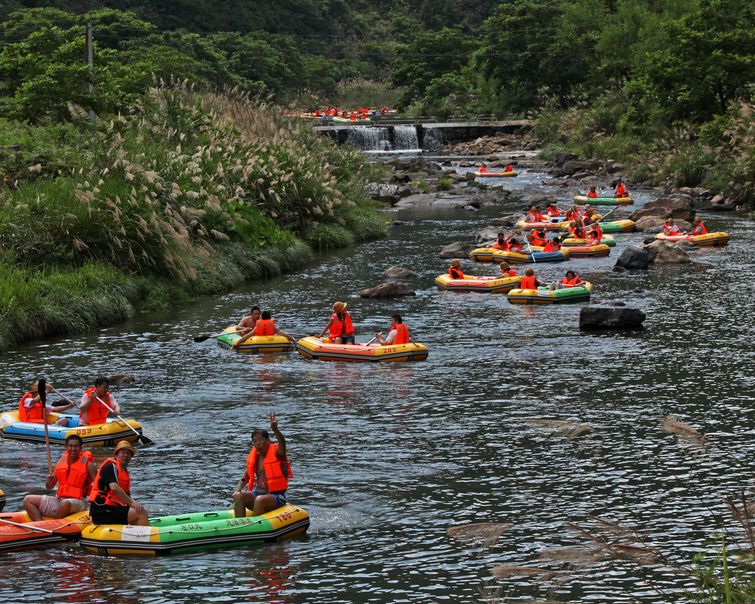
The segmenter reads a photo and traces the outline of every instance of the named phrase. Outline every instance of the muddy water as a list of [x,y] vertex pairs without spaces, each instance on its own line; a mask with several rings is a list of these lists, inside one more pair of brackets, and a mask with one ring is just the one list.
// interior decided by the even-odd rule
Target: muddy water
[[[471,238],[491,218],[519,208],[506,206],[480,211],[401,211],[388,239],[327,256],[306,270],[162,315],[146,317],[82,337],[44,340],[0,358],[0,395],[9,409],[34,377],[43,374],[65,393],[78,396],[97,374],[133,373],[138,382],[113,389],[126,415],[140,420],[156,446],[141,449],[132,464],[135,497],[155,515],[223,508],[242,471],[251,428],[266,425],[269,411],[277,411],[296,473],[289,499],[310,511],[312,526],[306,538],[261,547],[154,559],[108,559],[83,553],[75,546],[2,555],[0,599],[30,602],[476,602],[484,585],[499,586],[508,602],[548,597],[565,601],[620,602],[659,601],[658,588],[681,600],[690,580],[672,567],[640,574],[633,568],[607,564],[544,581],[535,577],[492,582],[490,569],[501,564],[559,567],[537,559],[543,549],[586,542],[566,527],[569,522],[588,527],[587,515],[597,515],[646,531],[648,542],[677,564],[688,564],[695,552],[716,550],[707,540],[729,521],[722,497],[752,483],[751,463],[755,422],[753,407],[753,226],[739,216],[706,215],[709,229],[731,231],[735,237],[727,249],[697,251],[692,265],[632,274],[609,272],[622,248],[644,236],[620,233],[609,258],[574,260],[569,265],[595,284],[594,300],[620,299],[648,313],[645,330],[629,334],[584,334],[577,329],[579,306],[527,307],[509,305],[505,297],[439,292],[432,281],[447,265],[437,256],[441,245]],[[360,339],[387,327],[389,314],[400,313],[416,338],[432,350],[427,362],[379,366],[310,362],[299,356],[256,357],[235,355],[208,342],[194,345],[191,336],[220,331],[254,304],[272,309],[281,327],[299,336],[320,331],[334,299],[348,300]],[[17,509],[23,494],[40,488],[47,470],[42,446],[0,441],[0,486],[8,496],[7,510]],[[416,271],[416,296],[392,301],[358,299],[354,292],[382,281],[382,270],[395,263]],[[446,528],[475,521],[513,523],[491,548],[482,548],[450,540]],[[676,413],[709,435],[714,444],[704,448],[661,431],[660,418]],[[571,440],[530,423],[534,418],[588,423],[594,430]],[[531,173],[501,186],[517,188],[541,182],[546,176]],[[561,278],[567,265],[536,267],[543,280]],[[493,265],[467,265],[465,271],[494,275]]]

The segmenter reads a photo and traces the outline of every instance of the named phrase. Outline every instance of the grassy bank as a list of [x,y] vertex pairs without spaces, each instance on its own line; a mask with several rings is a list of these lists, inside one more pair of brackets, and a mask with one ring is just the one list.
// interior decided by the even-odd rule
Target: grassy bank
[[15,123],[0,124],[0,175],[4,187],[0,193],[0,350],[41,335],[76,333],[121,320],[141,310],[166,308],[192,296],[226,291],[245,280],[270,277],[299,267],[312,259],[312,251],[340,247],[385,235],[386,220],[360,192],[370,168],[360,153],[337,147],[308,128],[289,123],[274,109],[233,94],[199,94],[187,87],[153,90],[127,114],[88,123],[86,112],[72,105],[70,122],[33,127]]
[[680,123],[666,127],[659,121],[635,119],[630,103],[619,97],[610,97],[589,105],[563,110],[549,107],[540,113],[534,133],[544,147],[544,157],[548,159],[563,151],[572,152],[585,159],[612,160],[626,164],[628,176],[632,183],[645,183],[658,186],[685,187],[703,187],[723,196],[728,203],[755,210],[755,106],[742,102],[731,107],[727,113],[703,124]]

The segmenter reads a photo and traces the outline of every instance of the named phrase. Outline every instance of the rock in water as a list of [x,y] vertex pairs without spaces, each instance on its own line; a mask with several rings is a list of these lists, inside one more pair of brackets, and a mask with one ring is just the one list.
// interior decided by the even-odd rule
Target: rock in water
[[466,257],[469,247],[467,243],[458,241],[450,244],[446,246],[441,250],[440,254],[441,258],[447,258]]
[[404,279],[411,278],[416,278],[417,274],[411,270],[398,266],[392,266],[384,271],[384,275],[390,280]]
[[648,262],[655,265],[678,264],[690,263],[691,261],[686,251],[680,246],[675,243],[662,240],[657,240],[645,246],[644,247],[648,255]]
[[394,282],[389,282],[387,283],[383,283],[371,288],[364,289],[359,292],[359,296],[363,298],[379,298],[388,297],[411,296],[417,295],[414,291],[409,288],[406,284]]
[[648,268],[649,262],[649,258],[648,251],[638,246],[630,246],[624,250],[618,259],[615,266],[630,270],[643,270]]
[[630,308],[623,306],[603,306],[589,305],[581,308],[580,313],[580,320],[579,324],[581,329],[632,329],[641,328],[642,324],[646,317],[645,313],[638,309]]

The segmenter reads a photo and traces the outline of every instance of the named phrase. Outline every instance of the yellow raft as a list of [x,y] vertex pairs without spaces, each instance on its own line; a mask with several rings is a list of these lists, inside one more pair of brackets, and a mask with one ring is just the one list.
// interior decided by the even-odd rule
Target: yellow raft
[[[278,335],[271,336],[255,336],[245,341],[241,346],[237,348],[237,352],[254,354],[265,353],[279,353],[290,352],[295,349],[295,344],[285,337]],[[230,326],[224,330],[224,332],[217,337],[217,342],[221,346],[229,349],[242,338],[236,331],[236,326]]]
[[474,173],[475,177],[492,177],[497,178],[514,177],[518,176],[518,172],[514,171],[485,172],[475,171]]
[[435,278],[435,282],[439,288],[449,291],[464,292],[497,293],[505,293],[519,285],[522,279],[522,275],[510,276],[479,276],[465,275],[463,279],[453,279],[446,273]]
[[726,246],[730,239],[730,235],[725,232],[714,232],[703,235],[697,235],[695,236],[686,234],[680,235],[670,236],[660,233],[655,237],[656,239],[674,242],[685,241],[692,243],[700,247],[719,247]]
[[336,344],[326,338],[322,339],[313,336],[309,336],[297,341],[297,351],[306,358],[312,360],[356,362],[401,362],[426,360],[428,353],[428,349],[424,344],[412,343],[384,346],[379,344],[368,344],[362,343],[350,344]]
[[586,281],[581,284],[576,286],[552,290],[546,287],[542,287],[537,289],[514,289],[509,292],[507,296],[509,302],[513,304],[546,305],[581,302],[589,300],[592,290],[592,284]]
[[[125,422],[114,418],[108,418],[107,423],[88,426],[78,426],[79,419],[77,415],[54,413],[48,413],[48,433],[50,444],[65,446],[65,439],[71,435],[81,436],[84,446],[101,446],[108,447],[113,446],[120,440],[135,442],[139,439],[142,432],[141,424],[132,419],[125,419]],[[11,411],[0,414],[0,432],[4,438],[41,443],[45,443],[45,432],[43,423],[23,422],[19,421],[18,411]],[[70,426],[61,426],[54,423],[61,417],[67,418]]]

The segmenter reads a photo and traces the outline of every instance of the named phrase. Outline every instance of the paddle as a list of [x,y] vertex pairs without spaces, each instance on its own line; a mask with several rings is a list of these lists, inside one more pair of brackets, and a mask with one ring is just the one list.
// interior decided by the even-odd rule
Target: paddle
[[193,341],[197,343],[205,341],[212,338],[216,338],[226,332],[221,333],[212,335],[206,335],[194,336]]
[[529,249],[531,258],[532,258],[533,264],[536,264],[536,260],[534,256],[534,252],[530,244],[529,240],[525,235],[525,240]]
[[383,332],[379,332],[376,336],[369,340],[365,345],[368,346],[378,339],[378,336],[382,336],[383,334]]
[[112,413],[127,427],[138,436],[138,438],[142,441],[143,445],[147,446],[154,445],[154,441],[141,434],[132,427],[118,414],[106,403],[102,399],[95,395],[95,399],[108,409]]
[[48,476],[53,476],[52,467],[49,434],[47,422],[46,389],[47,384],[45,378],[40,378],[38,381],[38,392],[43,410],[43,421],[48,464]]
[[598,220],[596,222],[598,223],[603,221],[604,220],[611,214],[618,209],[618,206],[616,206]]
[[80,534],[76,533],[67,534],[65,533],[60,533],[54,530],[47,529],[40,527],[30,526],[27,524],[14,522],[12,521],[0,518],[0,522],[17,527],[33,531],[35,531],[47,534],[55,535],[68,540],[74,540],[78,538]]

